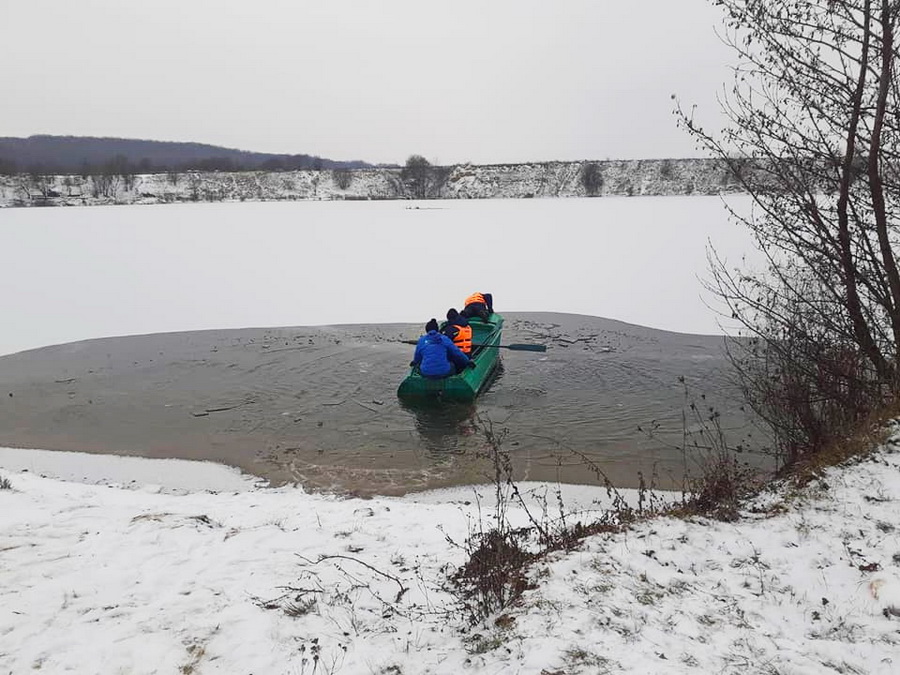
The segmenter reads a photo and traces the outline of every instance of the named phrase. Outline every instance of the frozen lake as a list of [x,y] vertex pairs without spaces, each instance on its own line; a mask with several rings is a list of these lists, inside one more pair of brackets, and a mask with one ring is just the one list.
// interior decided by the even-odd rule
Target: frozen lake
[[[721,332],[700,280],[706,276],[706,244],[710,240],[728,260],[737,260],[752,249],[747,232],[728,220],[719,197],[624,197],[620,198],[531,200],[241,203],[0,210],[0,249],[4,254],[0,303],[5,329],[0,336],[0,354],[89,338],[204,329],[368,323],[422,323],[458,304],[473,290],[492,291],[499,311],[545,311],[593,315],[671,331],[710,334]],[[750,204],[746,197],[729,197],[734,204]]]

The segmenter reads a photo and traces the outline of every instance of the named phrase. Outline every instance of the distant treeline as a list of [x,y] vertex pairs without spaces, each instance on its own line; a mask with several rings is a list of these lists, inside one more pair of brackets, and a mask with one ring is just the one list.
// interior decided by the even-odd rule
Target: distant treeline
[[276,154],[251,152],[196,143],[167,142],[129,139],[40,135],[23,138],[0,137],[0,174],[29,173],[39,175],[59,174],[116,175],[190,171],[250,171],[254,170],[275,171],[368,168],[373,165],[362,161],[338,161],[305,154]]

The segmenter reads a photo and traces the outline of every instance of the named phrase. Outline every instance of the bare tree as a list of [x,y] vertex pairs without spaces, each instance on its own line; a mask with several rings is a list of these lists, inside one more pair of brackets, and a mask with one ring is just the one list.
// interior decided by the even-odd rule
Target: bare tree
[[753,213],[731,213],[750,229],[768,262],[764,270],[733,269],[711,252],[713,288],[752,339],[736,344],[732,355],[750,404],[771,424],[788,463],[819,450],[897,396],[900,341],[900,274],[894,249],[898,234],[900,123],[900,88],[898,84],[896,35],[900,2],[896,0],[798,0],[788,3],[765,0],[715,0],[726,14],[725,40],[738,56],[734,84],[722,99],[729,123],[721,135],[706,131],[679,105],[676,109],[681,125],[714,155],[724,160],[753,200]]
[[588,162],[582,168],[580,178],[585,191],[588,196],[596,196],[601,190],[603,186],[603,179],[601,167],[597,162]]
[[439,197],[440,191],[450,174],[450,169],[446,167],[433,166],[427,159],[420,155],[411,155],[408,159],[400,174],[400,178],[407,191],[413,198],[420,199],[434,198]]
[[347,169],[334,169],[332,172],[332,178],[339,189],[346,190],[351,184],[353,177],[351,170]]
[[92,196],[96,198],[101,197],[112,199],[116,197],[120,176],[112,173],[101,173],[90,176]]

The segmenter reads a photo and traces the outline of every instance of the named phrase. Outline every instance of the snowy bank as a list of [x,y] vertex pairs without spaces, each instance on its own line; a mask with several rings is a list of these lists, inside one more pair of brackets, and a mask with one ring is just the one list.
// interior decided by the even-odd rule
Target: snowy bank
[[483,165],[460,165],[430,168],[425,193],[412,191],[398,168],[339,170],[258,171],[236,172],[202,171],[116,175],[0,175],[0,206],[62,206],[116,204],[148,204],[182,202],[315,200],[454,199],[521,198],[606,196],[709,195],[741,192],[740,183],[721,161],[710,159],[661,159],[657,160],[621,160]]
[[[459,544],[491,508],[463,491],[407,498],[343,499],[290,488],[171,494],[136,479],[131,488],[70,482],[14,470],[8,456],[0,455],[0,475],[10,487],[0,490],[0,672],[259,673],[595,673],[599,672],[896,673],[900,642],[900,580],[900,457],[893,442],[864,461],[832,470],[802,489],[782,487],[749,503],[740,521],[726,524],[702,519],[654,519],[623,533],[591,537],[577,552],[555,554],[532,569],[535,586],[521,604],[487,624],[469,628],[446,585],[447,573],[465,559]],[[594,491],[582,506],[599,509],[603,491]],[[523,514],[513,511],[510,518],[524,523]],[[133,460],[148,467],[157,460]]]

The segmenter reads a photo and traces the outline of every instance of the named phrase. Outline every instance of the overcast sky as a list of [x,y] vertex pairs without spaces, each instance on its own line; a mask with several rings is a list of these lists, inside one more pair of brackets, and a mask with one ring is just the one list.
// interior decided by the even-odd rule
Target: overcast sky
[[0,0],[0,136],[43,134],[107,136],[201,142],[253,151],[313,154],[333,159],[401,163],[413,152],[437,163],[684,157],[699,155],[690,139],[674,125],[672,95],[697,106],[701,119],[717,119],[716,95],[728,77],[730,54],[714,33],[722,15],[706,0],[409,0],[249,0]]

